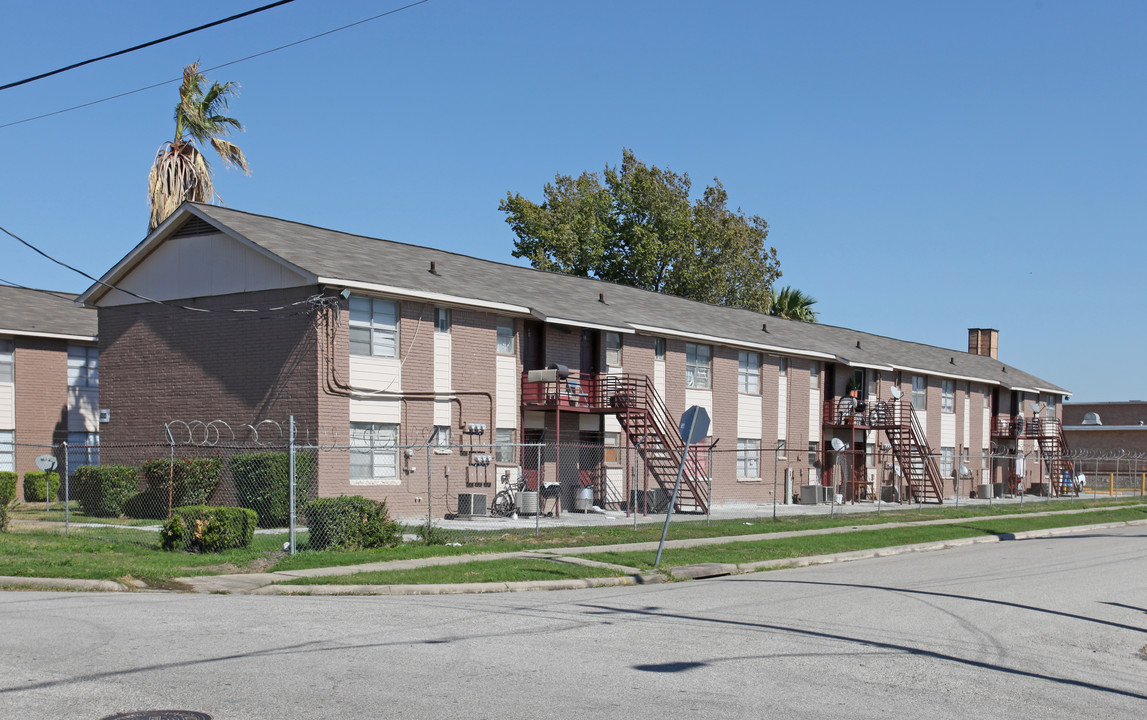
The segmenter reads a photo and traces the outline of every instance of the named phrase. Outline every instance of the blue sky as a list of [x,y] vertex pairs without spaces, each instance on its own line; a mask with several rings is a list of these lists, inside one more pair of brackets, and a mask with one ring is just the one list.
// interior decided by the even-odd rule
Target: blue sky
[[[757,2],[432,0],[424,5],[298,46],[207,73],[243,85],[230,111],[247,126],[235,139],[251,160],[251,177],[216,164],[218,189],[228,207],[510,262],[514,238],[496,206],[508,190],[536,198],[556,173],[574,174],[618,163],[626,146],[645,162],[691,174],[696,191],[718,176],[735,206],[768,219],[786,283],[817,296],[822,322],[964,350],[968,327],[998,327],[1001,359],[1074,391],[1076,401],[1147,399],[1147,373],[1135,372],[1147,354],[1143,230],[1146,226],[1147,4],[1139,2]],[[0,129],[0,225],[98,277],[147,232],[146,175],[157,147],[172,136],[176,82],[117,100]],[[399,7],[403,0],[297,1],[293,4],[162,45],[0,93],[0,125],[174,78],[194,59],[208,68]],[[45,0],[8,5],[0,32],[0,85],[256,7],[261,1],[202,1],[191,6],[130,0],[107,3]],[[0,278],[25,285],[81,292],[88,282],[0,236]]]

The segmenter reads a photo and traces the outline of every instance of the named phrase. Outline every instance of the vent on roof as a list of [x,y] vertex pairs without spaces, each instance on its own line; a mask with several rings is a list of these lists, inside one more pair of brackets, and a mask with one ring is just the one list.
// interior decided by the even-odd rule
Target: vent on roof
[[1086,425],[1090,426],[1097,425],[1102,425],[1101,419],[1099,414],[1095,412],[1087,412],[1082,419],[1082,425]]
[[205,221],[197,217],[191,217],[173,233],[172,238],[179,238],[215,234],[220,232],[216,227]]

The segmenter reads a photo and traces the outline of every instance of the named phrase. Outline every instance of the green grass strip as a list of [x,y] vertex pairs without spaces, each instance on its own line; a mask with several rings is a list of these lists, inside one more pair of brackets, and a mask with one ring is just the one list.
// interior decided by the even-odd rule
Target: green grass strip
[[627,574],[619,570],[581,565],[554,560],[527,558],[512,558],[503,560],[477,561],[407,570],[362,572],[347,575],[304,578],[275,584],[294,585],[384,585],[477,583],[573,579],[621,576]]

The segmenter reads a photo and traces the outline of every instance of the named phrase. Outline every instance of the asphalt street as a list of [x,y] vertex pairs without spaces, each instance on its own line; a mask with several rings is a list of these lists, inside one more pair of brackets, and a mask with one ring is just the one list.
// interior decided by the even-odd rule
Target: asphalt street
[[279,718],[598,718],[733,717],[1140,718],[1147,714],[1147,528],[1140,526],[883,557],[854,562],[663,585],[540,593],[417,597],[296,597],[195,594],[0,592],[0,718],[95,720],[120,712],[160,709],[193,710],[222,719]]

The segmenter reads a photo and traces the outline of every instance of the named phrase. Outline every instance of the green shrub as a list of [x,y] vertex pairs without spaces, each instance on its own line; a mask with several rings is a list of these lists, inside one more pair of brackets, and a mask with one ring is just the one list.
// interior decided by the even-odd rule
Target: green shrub
[[[24,474],[24,500],[28,503],[41,503],[50,500],[57,500],[61,482],[59,474],[54,472],[48,473],[41,471],[31,471]],[[50,484],[50,494],[46,494],[46,485]]]
[[223,464],[220,458],[175,458],[174,465],[170,459],[157,459],[144,462],[142,466],[142,475],[150,488],[163,491],[165,511],[167,506],[168,488],[169,482],[172,506],[189,506],[206,504],[208,500],[220,482]]
[[172,518],[165,523],[160,535],[161,547],[167,551],[182,550],[193,552],[221,552],[228,549],[248,547],[252,541],[258,518],[254,511],[244,508],[200,505],[174,508]]
[[9,515],[7,505],[0,505],[0,532],[6,532],[9,525]]
[[357,496],[342,496],[334,498],[320,498],[307,503],[306,510],[311,549],[350,550],[397,546],[401,540],[399,524],[390,519],[385,501],[374,501]]
[[[235,455],[230,458],[230,467],[235,483],[240,506],[254,510],[258,515],[260,527],[284,527],[290,523],[290,459],[286,452],[259,452]],[[310,496],[315,470],[314,457],[300,454],[296,456],[296,507],[300,510]]]
[[134,466],[118,465],[83,465],[77,467],[74,475],[75,495],[84,513],[97,517],[119,517],[122,513],[125,501],[139,492],[138,471]]
[[18,477],[17,473],[13,472],[4,471],[0,473],[0,506],[6,506],[12,503],[16,497],[17,481]]
[[152,487],[130,496],[124,501],[121,511],[126,517],[137,519],[164,519],[168,517],[168,492],[166,487],[162,488]]

